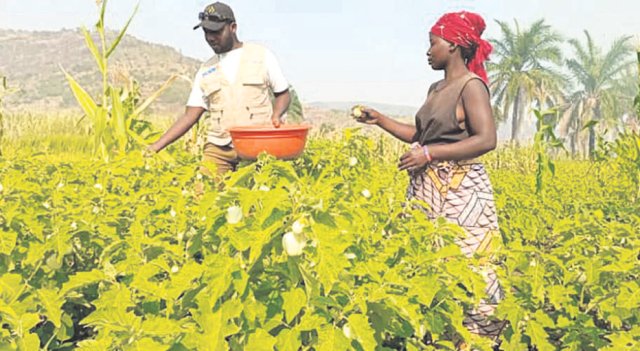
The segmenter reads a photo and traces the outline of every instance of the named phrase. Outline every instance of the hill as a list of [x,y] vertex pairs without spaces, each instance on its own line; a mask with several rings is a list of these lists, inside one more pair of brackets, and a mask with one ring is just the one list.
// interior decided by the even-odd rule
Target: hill
[[[101,79],[93,58],[86,46],[82,32],[78,29],[55,31],[28,31],[0,29],[0,75],[6,76],[9,85],[18,91],[4,98],[3,108],[11,112],[25,111],[38,114],[79,108],[66,82],[61,67],[72,75],[95,97],[101,88]],[[142,41],[132,36],[126,35],[111,59],[109,68],[114,80],[123,74],[134,78],[140,85],[143,98],[162,85],[171,74],[182,74],[191,78],[199,67],[200,61],[184,56],[173,47]],[[348,111],[356,102],[314,102],[304,105],[305,119],[316,125],[328,125],[331,129],[355,123],[348,118]],[[182,80],[177,80],[151,107],[151,112],[174,115],[181,111],[189,93],[190,84]],[[388,115],[412,119],[417,109],[415,107],[365,102],[357,102],[373,107]],[[107,36],[113,38],[117,33],[109,32]]]
[[[5,75],[9,84],[18,91],[7,97],[5,103],[5,109],[12,111],[20,110],[41,111],[75,108],[76,104],[63,75],[61,67],[70,73],[93,95],[101,88],[101,80],[93,58],[85,45],[83,34],[80,30],[42,31],[38,32],[0,29],[0,74]],[[123,74],[131,76],[140,83],[142,96],[146,97],[149,93],[155,90],[173,74],[183,74],[191,78],[201,64],[198,60],[184,56],[175,49],[168,46],[146,42],[131,36],[126,36],[114,54],[109,67],[114,76]],[[186,81],[176,81],[153,106],[155,111],[182,106],[186,100],[190,87]],[[107,37],[113,37],[117,34],[111,31]]]
[[307,106],[324,110],[335,110],[348,111],[353,105],[359,104],[371,107],[387,115],[399,117],[413,117],[417,111],[419,107],[400,105],[388,104],[372,102],[337,101],[330,101],[324,102],[313,102],[306,104]]

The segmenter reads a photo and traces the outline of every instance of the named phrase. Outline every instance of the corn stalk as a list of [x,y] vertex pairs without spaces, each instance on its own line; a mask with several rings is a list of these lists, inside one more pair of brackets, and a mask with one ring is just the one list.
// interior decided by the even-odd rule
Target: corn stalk
[[640,43],[637,49],[638,72],[638,93],[636,97],[635,98],[634,103],[636,110],[636,115],[639,120],[640,118]]
[[[109,59],[123,38],[130,24],[138,9],[138,4],[124,26],[114,40],[108,45],[106,40],[104,19],[107,1],[96,2],[100,7],[99,19],[95,26],[98,36],[97,43],[86,28],[82,28],[86,46],[94,58],[102,79],[102,90],[97,102],[91,96],[73,77],[61,67],[63,71],[74,96],[82,109],[86,118],[91,120],[94,142],[94,155],[107,162],[117,155],[125,155],[128,151],[149,145],[151,135],[144,136],[138,127],[145,122],[139,119],[143,111],[177,79],[182,76],[173,75],[157,90],[139,105],[139,90],[135,89],[114,87],[109,81]],[[164,160],[171,161],[171,157],[166,154],[160,154]]]
[[3,155],[2,150],[2,141],[4,137],[5,132],[4,123],[4,116],[2,106],[4,96],[11,94],[15,90],[10,89],[7,84],[6,76],[0,76],[0,157]]

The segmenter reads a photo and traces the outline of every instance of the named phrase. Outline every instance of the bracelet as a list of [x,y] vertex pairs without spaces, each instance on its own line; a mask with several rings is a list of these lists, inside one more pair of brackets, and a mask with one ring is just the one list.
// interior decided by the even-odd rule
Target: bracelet
[[423,145],[425,146],[422,146],[423,151],[426,158],[429,164],[430,163],[431,163],[433,159],[432,158],[431,154],[429,152],[427,145]]

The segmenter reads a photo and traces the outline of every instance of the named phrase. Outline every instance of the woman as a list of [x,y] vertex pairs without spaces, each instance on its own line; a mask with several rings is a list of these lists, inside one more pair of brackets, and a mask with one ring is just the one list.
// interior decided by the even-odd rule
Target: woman
[[[480,37],[486,25],[478,14],[463,11],[443,15],[430,30],[430,47],[427,53],[429,64],[434,70],[444,70],[444,79],[432,84],[429,89],[426,101],[417,113],[415,126],[395,121],[373,109],[365,107],[361,116],[357,120],[364,123],[377,125],[397,138],[413,145],[411,149],[400,158],[399,169],[408,171],[410,175],[409,197],[414,197],[431,205],[425,211],[430,218],[443,217],[463,227],[467,235],[465,239],[457,241],[465,255],[469,256],[487,249],[492,238],[499,234],[492,189],[485,168],[475,158],[493,150],[496,145],[496,129],[492,115],[486,71],[483,64],[492,50],[491,45]],[[469,312],[464,325],[473,333],[497,338],[504,324],[487,319],[493,312],[502,295],[495,273],[488,267],[478,267],[486,278],[488,300],[483,300],[480,306]]]

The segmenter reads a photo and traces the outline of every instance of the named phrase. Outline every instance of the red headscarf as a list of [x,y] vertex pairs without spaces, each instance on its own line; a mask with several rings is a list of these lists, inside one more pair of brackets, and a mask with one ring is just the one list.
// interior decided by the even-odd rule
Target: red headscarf
[[484,64],[492,50],[492,46],[489,42],[482,39],[481,36],[486,27],[485,23],[481,16],[475,13],[464,11],[461,12],[447,13],[440,18],[431,29],[431,33],[453,43],[466,48],[470,48],[475,45],[477,47],[475,56],[468,61],[467,66],[470,71],[476,74],[488,84],[488,79]]

